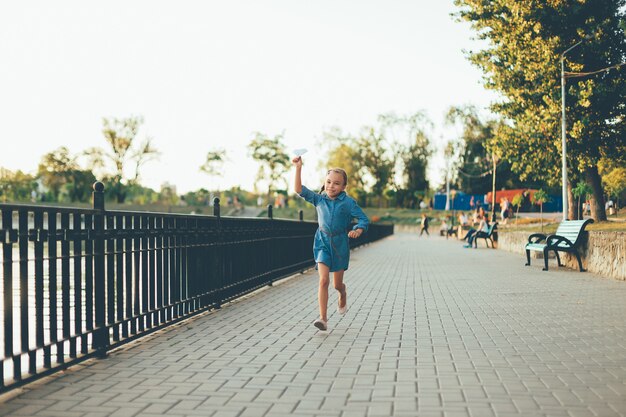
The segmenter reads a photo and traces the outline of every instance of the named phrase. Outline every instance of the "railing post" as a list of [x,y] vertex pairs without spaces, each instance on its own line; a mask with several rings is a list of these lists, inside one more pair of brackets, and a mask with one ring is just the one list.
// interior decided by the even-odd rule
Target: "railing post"
[[[275,257],[275,254],[271,253],[274,249],[274,240],[272,239],[271,243],[268,249],[270,253],[268,253],[268,260],[269,258],[271,264],[273,264]],[[268,217],[269,219],[273,219],[273,207],[270,203],[267,207]],[[273,278],[270,277],[268,285],[271,286],[273,285]],[[273,236],[275,232],[273,227],[272,230],[272,236]]]
[[221,224],[220,201],[219,197],[215,197],[213,201],[213,211],[214,215],[217,219],[217,235],[216,266],[217,277],[216,280],[216,294],[215,309],[220,309],[221,307],[223,282],[224,268],[224,261],[223,236]]
[[302,221],[303,221],[303,211],[301,208],[299,211],[299,220]]
[[213,201],[213,215],[217,217],[218,219],[218,225],[220,222],[220,199],[217,197],[215,197]]
[[106,357],[109,344],[109,338],[105,320],[106,314],[105,270],[105,247],[104,224],[105,211],[104,202],[104,183],[97,181],[93,186],[93,209],[99,211],[94,217],[94,282],[95,326],[93,338],[93,347],[98,357],[102,358]]

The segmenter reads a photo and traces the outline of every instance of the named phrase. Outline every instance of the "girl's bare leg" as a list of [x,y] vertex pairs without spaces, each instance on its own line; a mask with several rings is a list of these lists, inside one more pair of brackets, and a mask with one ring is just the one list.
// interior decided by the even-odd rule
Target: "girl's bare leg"
[[326,264],[322,263],[318,263],[319,282],[318,297],[319,304],[320,318],[325,321],[328,321],[327,314],[328,293],[329,281],[329,268]]
[[339,271],[333,272],[333,283],[334,287],[339,293],[339,306],[341,307],[345,306],[346,302],[345,295],[346,297],[346,291],[345,293],[346,287],[343,282],[344,270]]

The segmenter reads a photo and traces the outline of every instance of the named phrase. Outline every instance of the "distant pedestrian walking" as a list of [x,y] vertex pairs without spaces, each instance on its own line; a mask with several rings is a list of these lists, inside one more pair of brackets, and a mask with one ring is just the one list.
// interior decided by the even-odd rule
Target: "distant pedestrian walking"
[[420,235],[420,238],[425,231],[428,237],[429,235],[428,229],[429,225],[429,220],[425,213],[422,213],[421,226],[419,237]]
[[[328,303],[328,290],[330,279],[330,272],[333,272],[333,286],[339,293],[338,310],[339,314],[345,314],[347,307],[347,297],[346,286],[343,282],[344,271],[348,269],[350,252],[349,243],[349,238],[357,238],[368,229],[369,220],[356,201],[346,194],[347,174],[343,169],[335,168],[328,171],[325,182],[319,194],[314,192],[303,186],[301,181],[302,157],[296,157],[292,161],[296,168],[295,177],[295,191],[304,199],[316,207],[319,226],[315,234],[313,246],[314,257],[319,275],[318,299],[320,316],[313,325],[324,332],[328,327],[327,307]],[[357,218],[357,224],[348,232],[347,230],[353,218]]]

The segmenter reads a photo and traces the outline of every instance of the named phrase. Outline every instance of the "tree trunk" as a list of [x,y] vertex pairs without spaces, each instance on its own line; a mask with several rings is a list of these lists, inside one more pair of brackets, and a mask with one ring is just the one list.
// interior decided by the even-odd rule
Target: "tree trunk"
[[605,208],[605,204],[601,182],[601,178],[599,174],[596,166],[592,167],[586,168],[585,173],[586,182],[590,185],[593,191],[593,198],[591,202],[591,216],[596,221],[605,221],[607,220]]
[[570,220],[576,219],[576,210],[575,199],[573,195],[572,186],[571,182],[569,181],[568,180],[567,189],[568,205],[568,209],[567,218]]

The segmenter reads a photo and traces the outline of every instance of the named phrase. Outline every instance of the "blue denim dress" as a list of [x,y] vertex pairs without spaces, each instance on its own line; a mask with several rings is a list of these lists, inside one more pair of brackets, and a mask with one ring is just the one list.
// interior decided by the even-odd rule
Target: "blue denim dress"
[[334,200],[329,198],[326,194],[318,194],[303,186],[300,196],[308,202],[315,206],[317,212],[319,227],[315,235],[313,247],[314,258],[316,263],[325,263],[332,272],[348,269],[350,252],[348,232],[348,228],[353,218],[357,218],[357,223],[352,229],[362,228],[365,233],[369,224],[368,218],[353,198],[349,197],[345,192],[341,192]]

